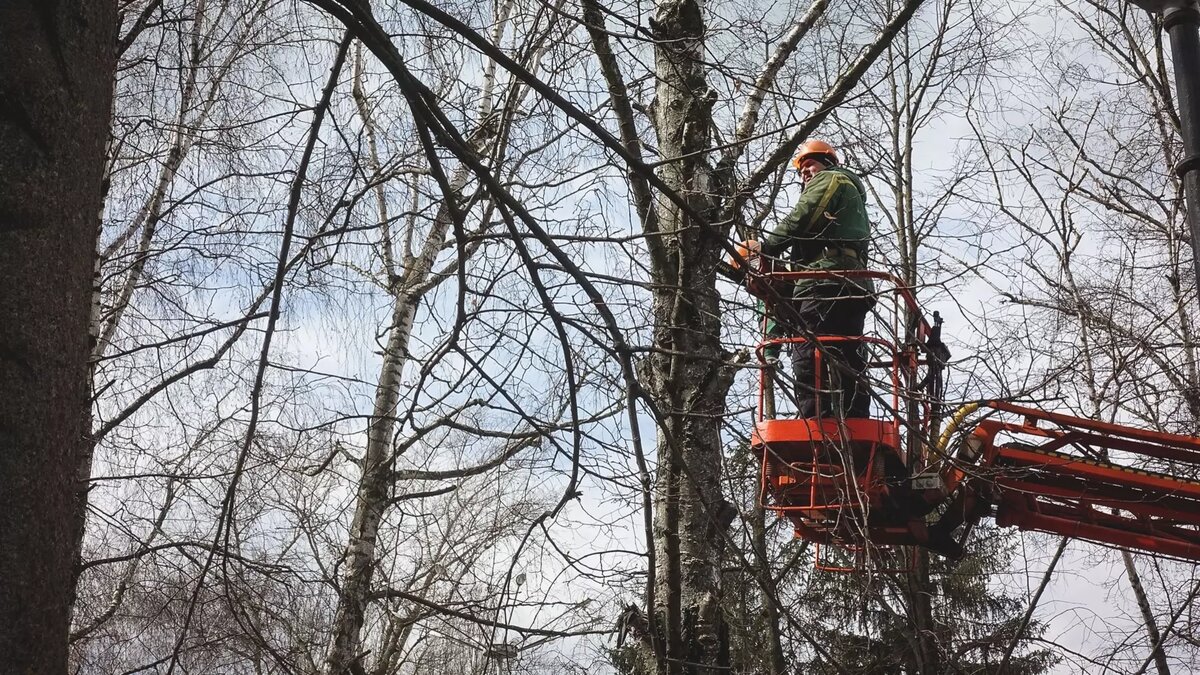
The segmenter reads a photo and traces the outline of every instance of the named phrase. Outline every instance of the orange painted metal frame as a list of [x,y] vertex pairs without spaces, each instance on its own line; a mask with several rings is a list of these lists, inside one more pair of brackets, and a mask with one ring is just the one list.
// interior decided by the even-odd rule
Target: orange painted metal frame
[[[766,419],[765,393],[770,372],[764,367],[760,372],[758,407],[750,445],[761,457],[760,505],[792,521],[796,535],[820,544],[833,544],[849,548],[852,554],[858,548],[915,543],[912,534],[902,526],[875,531],[864,521],[863,505],[879,506],[887,488],[875,470],[884,463],[883,453],[894,455],[891,465],[908,465],[902,440],[902,417],[895,411],[884,419]],[[913,328],[919,341],[927,340],[931,327],[920,314],[914,295],[898,278],[885,273],[864,270],[828,272],[775,272],[760,274],[760,289],[788,287],[794,281],[809,278],[875,279],[891,286],[879,295],[891,295],[896,309],[892,333],[900,333],[899,315],[919,317]],[[826,344],[853,340],[873,344],[891,356],[868,367],[885,368],[889,371],[892,410],[899,411],[903,396],[902,374],[907,371],[914,375],[923,363],[915,345],[898,346],[897,342],[872,336],[816,336],[817,343]],[[761,340],[756,351],[760,363],[765,363],[765,351],[768,347],[809,342],[809,337],[797,336]],[[821,350],[817,350],[816,387],[820,407]],[[818,558],[817,568],[850,572],[852,568],[823,566]],[[927,406],[922,422],[927,426],[929,418]],[[855,475],[848,477],[846,467],[853,467]]]
[[[1127,453],[1134,459],[1168,460],[1200,472],[1200,438],[1152,431],[1043,411],[1002,401],[989,401],[985,407],[1024,417],[1020,424],[992,418],[981,421],[972,434],[983,443],[983,455],[978,474],[966,480],[991,482],[997,503],[996,520],[999,525],[1058,534],[1102,544],[1191,560],[1200,560],[1200,482],[1160,471],[1149,471],[1113,461],[1109,451]],[[999,442],[1001,434],[1012,437],[1013,441]],[[1038,423],[1051,423],[1054,427],[1041,427]]]
[[[1200,474],[1200,438],[1156,432],[1045,411],[1002,401],[986,401],[980,407],[1021,417],[1020,424],[995,418],[983,419],[971,433],[982,450],[972,461],[947,461],[941,472],[944,487],[940,499],[963,509],[948,527],[965,526],[968,531],[994,504],[996,523],[1200,562],[1200,482],[1161,471],[1149,471],[1113,462],[1112,451],[1140,458],[1173,462]],[[860,340],[885,348],[891,359],[869,365],[891,370],[893,414],[887,419],[766,419],[765,393],[769,372],[760,370],[758,407],[750,445],[762,458],[760,505],[791,520],[797,535],[820,544],[845,546],[853,556],[874,546],[931,544],[920,520],[898,518],[886,523],[868,523],[862,506],[878,506],[885,487],[874,471],[881,453],[892,453],[914,473],[924,468],[925,457],[905,458],[901,429],[902,372],[913,378],[923,364],[916,347],[876,337],[815,336],[819,343]],[[895,300],[911,316],[922,316],[913,295],[900,280],[889,274],[864,270],[829,272],[760,272],[760,290],[787,288],[785,282],[823,278],[872,279],[889,283]],[[809,341],[805,336],[761,340],[756,353],[762,364],[766,347]],[[917,344],[926,342],[932,328],[922,317],[912,327]],[[930,433],[931,403],[927,401],[919,421],[921,433]],[[846,476],[848,466],[854,467],[855,476]],[[849,498],[852,488],[861,499]],[[854,571],[840,566],[833,571]]]

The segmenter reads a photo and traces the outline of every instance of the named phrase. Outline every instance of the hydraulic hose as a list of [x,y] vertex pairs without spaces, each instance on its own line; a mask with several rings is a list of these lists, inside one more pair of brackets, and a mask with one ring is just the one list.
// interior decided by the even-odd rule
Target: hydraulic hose
[[944,457],[947,456],[947,449],[953,436],[969,415],[975,412],[981,407],[982,403],[978,402],[974,402],[960,406],[951,416],[936,445],[936,451]]

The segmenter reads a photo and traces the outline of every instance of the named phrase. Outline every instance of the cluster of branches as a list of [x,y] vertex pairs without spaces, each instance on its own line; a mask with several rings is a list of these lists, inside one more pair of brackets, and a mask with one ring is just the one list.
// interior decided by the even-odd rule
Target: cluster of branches
[[[92,103],[114,97],[92,203],[71,204],[88,244],[77,306],[77,377],[91,383],[91,438],[62,459],[74,528],[58,579],[64,613],[75,591],[68,647],[75,672],[444,673],[448,672],[837,673],[1049,672],[1064,648],[1038,644],[1048,625],[1036,611],[1066,546],[1036,543],[1048,562],[1039,588],[1004,588],[995,575],[1012,569],[1016,539],[989,530],[957,568],[919,554],[909,574],[834,578],[809,573],[814,552],[758,508],[757,468],[744,451],[756,309],[717,273],[734,240],[768,230],[798,192],[785,162],[800,142],[818,132],[836,142],[870,185],[878,261],[930,301],[958,300],[957,314],[971,316],[973,290],[988,284],[1019,313],[984,321],[961,342],[1032,351],[1024,381],[982,359],[959,362],[955,396],[1051,397],[1087,414],[1194,434],[1200,401],[1191,315],[1196,293],[1173,165],[1178,137],[1158,27],[1112,2],[1089,0],[1059,9],[1129,78],[1113,86],[1051,45],[1062,70],[1030,69],[1018,58],[1036,23],[1004,6],[968,0],[845,2],[814,0],[805,6],[659,0],[651,7],[580,0],[368,4],[365,0],[121,0],[111,43],[116,59]],[[1157,563],[1151,583],[1127,553],[1121,565],[1139,615],[1112,652],[1072,657],[1166,672],[1193,658],[1187,609],[1198,587]],[[1021,112],[1039,118],[1032,131],[1014,132],[995,112],[1017,77],[1044,88]],[[1147,100],[1144,120],[1132,129],[1115,115]],[[1045,112],[1034,103],[1069,88],[1073,95]],[[0,645],[19,645],[21,633],[0,631]],[[1158,150],[1136,155],[1118,151],[1133,143]]]

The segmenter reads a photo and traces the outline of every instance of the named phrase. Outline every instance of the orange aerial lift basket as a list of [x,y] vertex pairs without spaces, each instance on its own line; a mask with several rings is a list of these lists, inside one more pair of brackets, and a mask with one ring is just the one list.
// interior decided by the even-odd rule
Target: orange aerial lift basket
[[[797,335],[769,337],[765,321],[757,352],[760,364],[759,395],[749,447],[761,460],[760,505],[789,520],[797,537],[846,549],[854,565],[817,563],[825,569],[849,570],[868,566],[871,560],[903,560],[892,548],[918,545],[953,559],[961,556],[966,539],[982,517],[994,516],[998,525],[1052,533],[1179,559],[1200,560],[1200,439],[1093,421],[1000,401],[989,401],[962,407],[942,428],[942,372],[949,355],[940,338],[940,318],[926,322],[911,290],[893,276],[875,271],[781,272],[759,256],[746,286],[766,303],[768,315],[786,301],[789,285],[802,278],[872,279],[879,287],[873,332],[863,336]],[[765,359],[769,349],[815,341],[818,362],[824,346],[855,339],[869,346],[868,375],[876,385],[872,418],[798,418],[787,410],[788,375]],[[812,385],[818,397],[827,389],[818,377]]]

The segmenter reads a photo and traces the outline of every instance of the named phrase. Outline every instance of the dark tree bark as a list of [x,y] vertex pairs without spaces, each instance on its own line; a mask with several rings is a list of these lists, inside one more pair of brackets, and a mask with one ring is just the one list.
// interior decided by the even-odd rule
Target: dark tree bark
[[110,0],[9,0],[0,4],[0,272],[4,281],[0,294],[0,673],[66,673],[68,632],[76,563],[86,503],[86,484],[77,468],[90,452],[89,313],[98,220],[102,205],[102,172],[110,114],[115,57],[115,4]]

